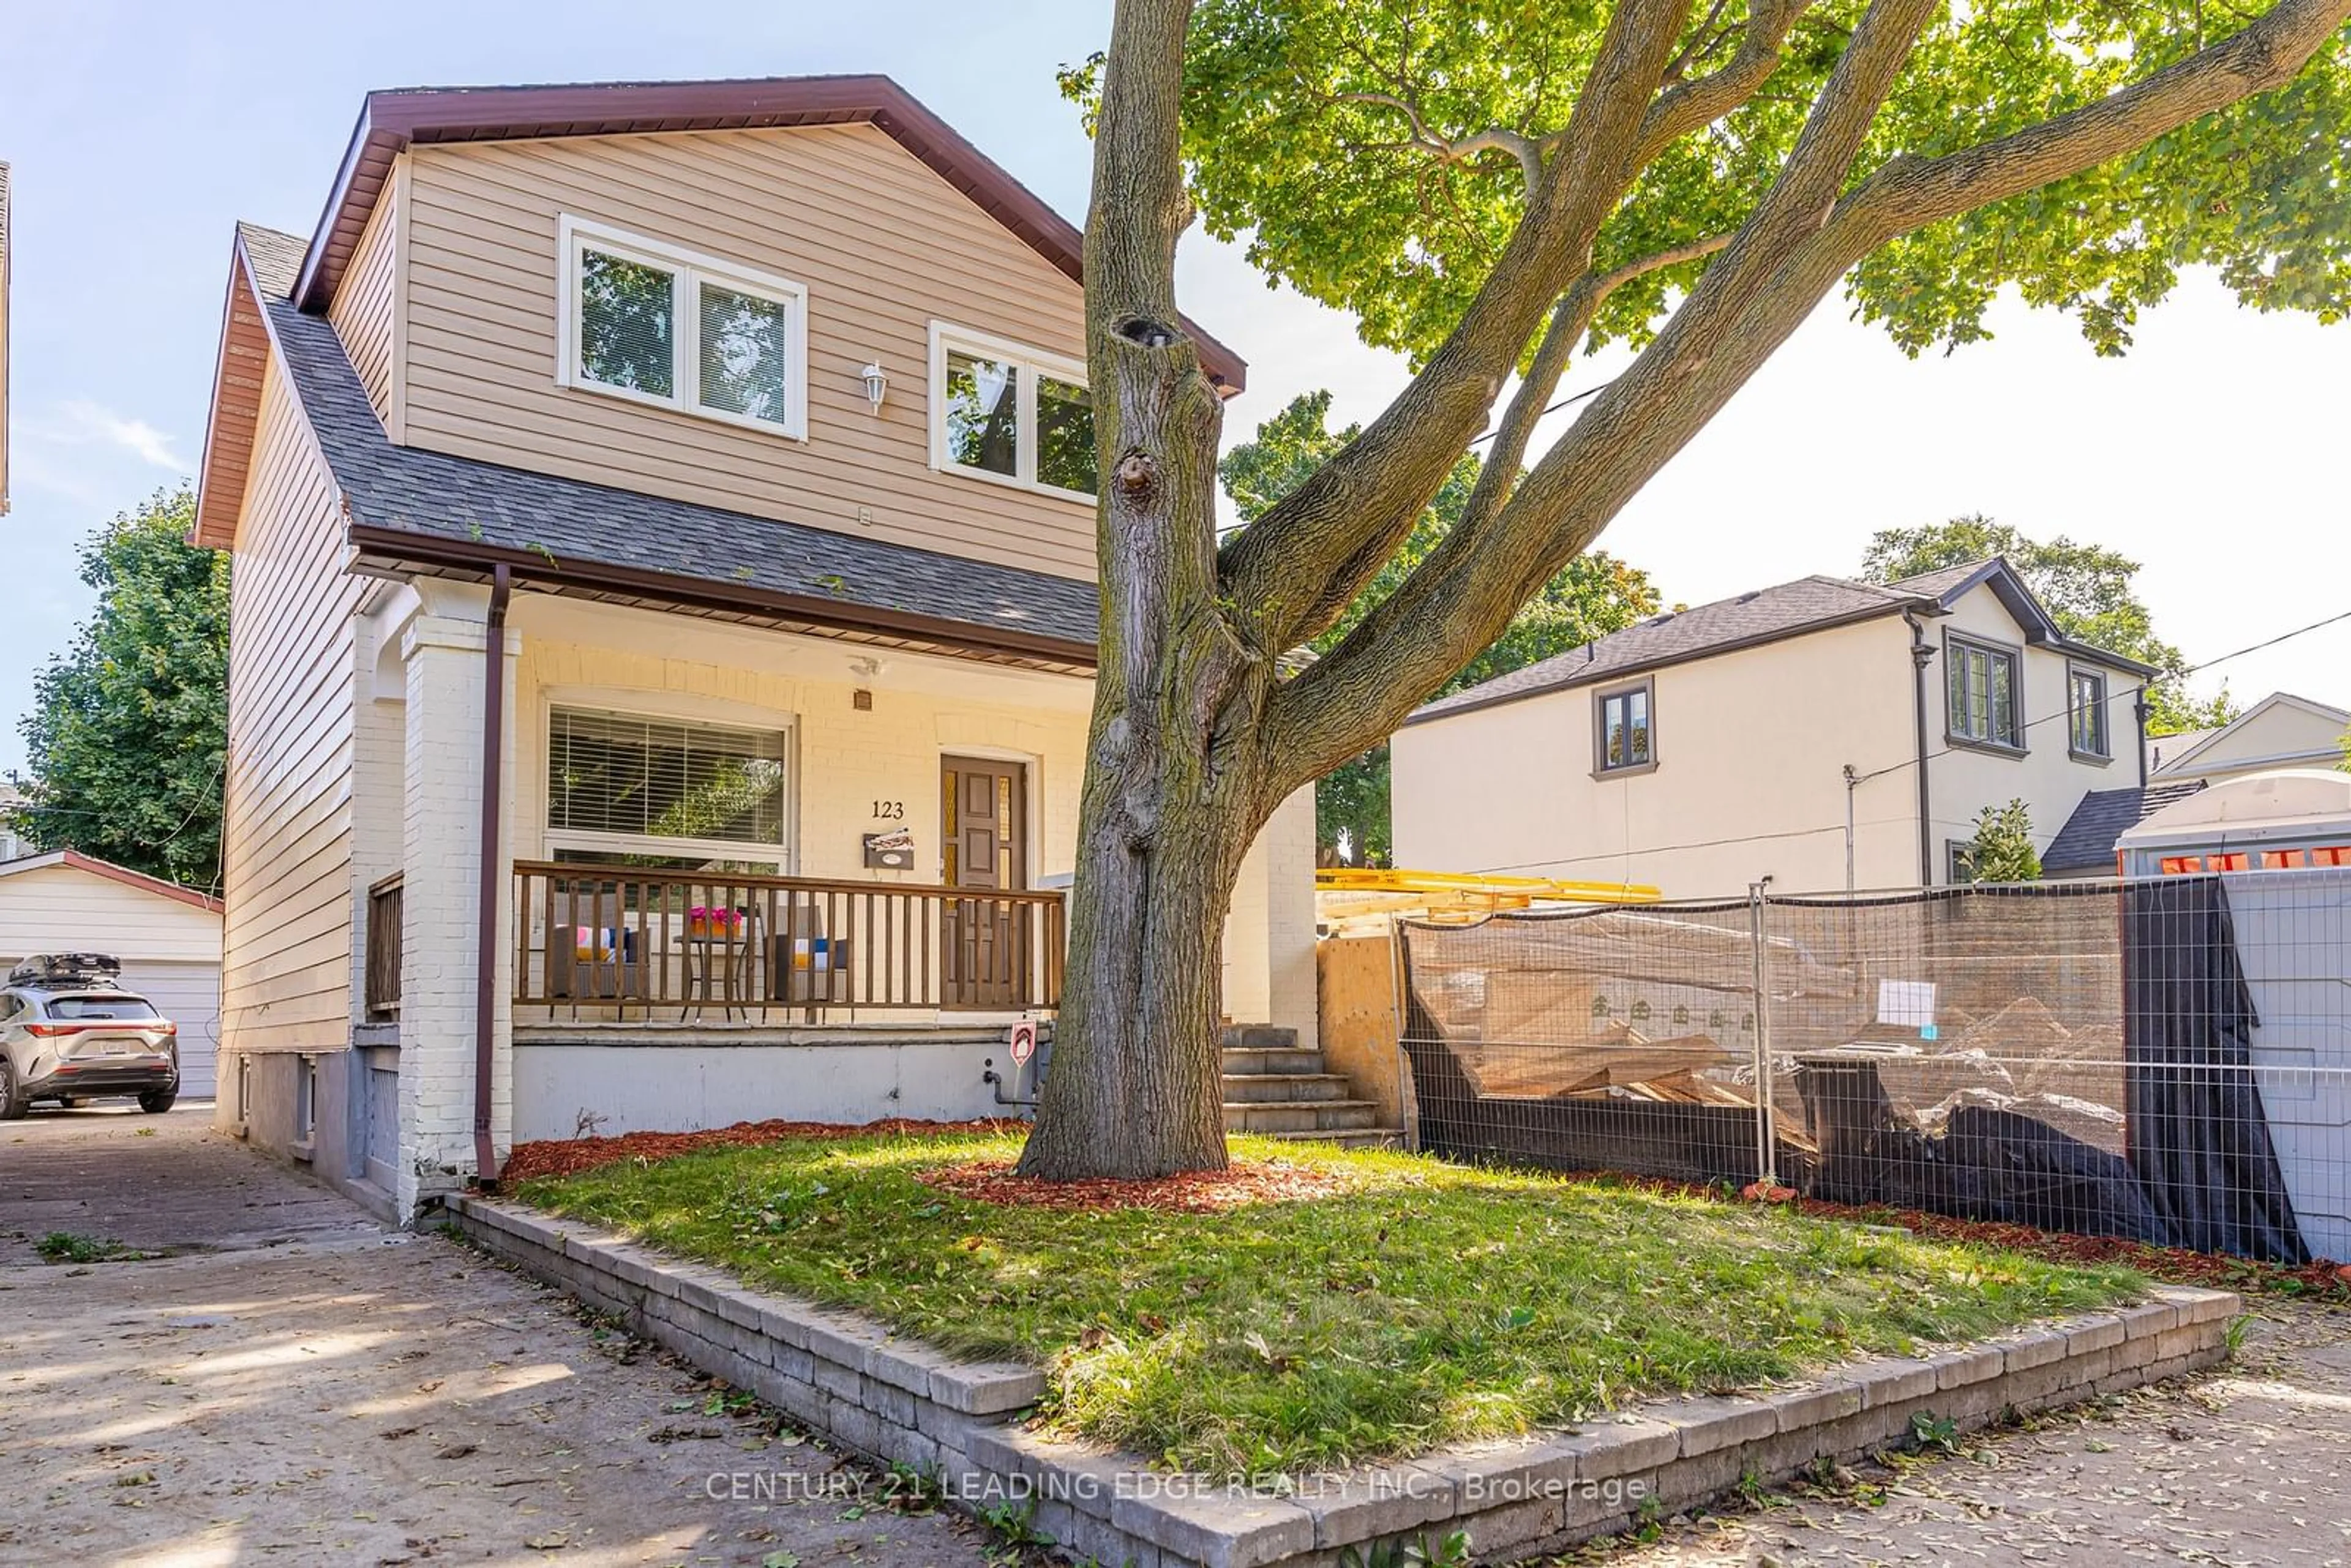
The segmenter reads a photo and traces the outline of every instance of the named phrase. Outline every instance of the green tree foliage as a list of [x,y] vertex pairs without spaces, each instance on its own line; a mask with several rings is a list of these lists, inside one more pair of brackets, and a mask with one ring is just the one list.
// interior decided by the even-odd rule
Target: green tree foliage
[[193,517],[193,493],[183,486],[117,517],[80,547],[80,578],[99,594],[97,610],[64,654],[54,656],[36,682],[36,708],[20,725],[30,756],[20,829],[30,842],[44,849],[68,848],[199,888],[216,885],[219,869],[225,735],[229,558],[186,543]]
[[[1595,550],[1577,557],[1520,611],[1498,639],[1434,695],[1462,690],[1622,629],[1661,607],[1659,596],[1646,572]],[[1259,425],[1253,440],[1237,446],[1219,462],[1219,477],[1244,526],[1257,518],[1361,433],[1358,425],[1333,432],[1326,423],[1332,394],[1321,391],[1301,395]],[[1391,837],[1389,752],[1384,740],[1326,775],[1317,784],[1317,844],[1329,851],[1346,828],[1357,864],[1390,864]],[[1330,629],[1310,644],[1318,653],[1333,647],[1432,552],[1458,520],[1481,469],[1477,455],[1464,455],[1395,554]]]
[[[1499,5],[1486,0],[1205,0],[1193,10],[1186,78],[1184,146],[1194,198],[1211,234],[1246,241],[1250,260],[1270,276],[1357,317],[1365,340],[1424,356],[1450,334],[1499,257],[1528,207],[1527,155],[1547,157],[1559,143],[1616,5]],[[1845,281],[1857,315],[1882,324],[1908,353],[1985,339],[1984,312],[2002,286],[2074,316],[2096,352],[2122,353],[2141,310],[2167,297],[2186,266],[2210,266],[2250,306],[2341,319],[2351,301],[2351,225],[2342,196],[2351,175],[2351,49],[2340,34],[2299,77],[2272,92],[2233,103],[2112,162],[1903,235],[1871,254]],[[1948,9],[1924,30],[1862,147],[1862,168],[1980,146],[2148,77],[2240,27],[2248,16],[2064,0],[2054,6],[1999,0]],[[1765,86],[1652,159],[1597,236],[1593,270],[1603,272],[1737,231],[1781,168],[1866,8],[1856,0],[1800,5],[1733,0],[1696,9],[1667,77],[1667,90],[1740,72],[1742,37],[1786,29]],[[1646,341],[1672,298],[1707,268],[1704,256],[1653,270],[1613,291],[1591,322],[1593,340]],[[1063,74],[1071,95],[1093,100],[1098,61]]]
[[2039,542],[1982,515],[1970,515],[1939,524],[1877,531],[1864,555],[1863,572],[1873,581],[1886,582],[2001,555],[2015,567],[2067,636],[2149,664],[2160,672],[2147,687],[2148,735],[2163,735],[2227,724],[2237,712],[2224,683],[2214,697],[2199,699],[2188,690],[2188,661],[2180,650],[2154,635],[2149,611],[2132,588],[2141,564],[2110,549],[2061,537]]
[[2042,865],[2032,841],[2032,831],[2028,810],[2022,799],[2013,799],[2004,807],[1985,806],[1980,814],[1972,841],[1960,853],[1963,871],[1969,881],[1985,883],[2017,883],[2037,881],[2042,877]]

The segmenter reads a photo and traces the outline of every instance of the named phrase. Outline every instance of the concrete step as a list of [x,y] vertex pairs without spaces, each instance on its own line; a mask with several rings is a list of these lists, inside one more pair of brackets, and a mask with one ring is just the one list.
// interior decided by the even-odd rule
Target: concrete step
[[1228,1046],[1222,1052],[1222,1072],[1228,1077],[1252,1074],[1298,1075],[1322,1073],[1325,1068],[1320,1051],[1299,1048],[1250,1048]]
[[1222,1079],[1222,1097],[1225,1103],[1249,1103],[1324,1102],[1347,1099],[1350,1090],[1349,1081],[1342,1075],[1317,1071],[1313,1072],[1228,1072]]
[[1296,1050],[1298,1046],[1297,1031],[1293,1029],[1258,1024],[1235,1024],[1224,1026],[1222,1042],[1227,1049]]
[[1316,1143],[1341,1148],[1401,1148],[1405,1145],[1403,1129],[1399,1127],[1367,1127],[1301,1132],[1279,1135],[1290,1141]]
[[1371,1101],[1337,1100],[1330,1101],[1276,1103],[1228,1103],[1222,1107],[1226,1131],[1276,1134],[1371,1128],[1376,1124],[1379,1106]]

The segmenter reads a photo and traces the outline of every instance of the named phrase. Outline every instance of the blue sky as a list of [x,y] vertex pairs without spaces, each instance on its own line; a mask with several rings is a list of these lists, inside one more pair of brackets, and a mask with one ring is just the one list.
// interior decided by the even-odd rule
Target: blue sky
[[[192,472],[200,454],[232,224],[240,217],[308,235],[365,90],[390,86],[887,71],[1069,216],[1082,217],[1089,150],[1052,81],[1054,68],[1100,47],[1110,13],[1104,4],[914,5],[499,3],[126,5],[15,7],[0,75],[0,158],[15,167],[11,513],[4,519],[13,610],[0,629],[0,768],[17,766],[33,674],[90,607],[74,574],[74,545],[112,515]],[[2339,481],[2351,329],[2245,313],[2207,278],[2190,278],[2122,361],[2095,360],[2062,319],[2002,306],[1995,340],[1947,359],[1908,361],[1833,300],[1614,526],[1603,546],[1650,570],[1668,599],[1692,603],[1816,571],[1852,572],[1872,528],[1983,510],[2034,533],[2069,532],[2136,553],[2160,632],[2202,659],[2351,607],[2351,488]],[[1251,360],[1251,392],[1228,413],[1230,442],[1301,391],[1334,387],[1341,418],[1368,418],[1403,382],[1402,365],[1355,342],[1345,319],[1262,284],[1232,250],[1188,238],[1180,281],[1186,308]],[[2283,687],[2351,706],[2351,622],[2225,667],[2241,698]],[[1607,359],[1570,370],[1568,386],[1588,386],[1617,367]]]

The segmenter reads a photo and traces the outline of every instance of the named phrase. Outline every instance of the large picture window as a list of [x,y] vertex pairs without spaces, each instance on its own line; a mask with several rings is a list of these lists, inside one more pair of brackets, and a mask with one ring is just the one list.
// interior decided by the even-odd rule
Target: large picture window
[[570,862],[674,870],[710,870],[760,873],[789,871],[789,736],[783,733],[559,706],[550,712],[548,753],[548,843],[552,857]]
[[623,397],[797,437],[805,435],[805,289],[794,282],[567,217],[559,224],[566,288],[557,379],[560,384]]
[[1948,726],[1951,739],[2011,750],[2022,750],[2017,656],[2015,651],[1954,636],[1947,642]]
[[1093,410],[1082,367],[1030,350],[934,322],[932,336],[933,461],[939,469],[1092,500],[1097,485]]

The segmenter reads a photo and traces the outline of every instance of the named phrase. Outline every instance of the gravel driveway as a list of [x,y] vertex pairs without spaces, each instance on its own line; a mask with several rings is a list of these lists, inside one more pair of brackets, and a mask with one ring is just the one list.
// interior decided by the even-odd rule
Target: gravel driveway
[[[438,1236],[390,1233],[340,1198],[209,1129],[210,1106],[189,1104],[162,1118],[108,1109],[42,1113],[0,1127],[0,1453],[9,1457],[10,1506],[0,1512],[0,1562],[51,1564],[566,1564],[978,1565],[982,1544],[973,1525],[944,1512],[901,1514],[882,1501],[883,1484],[762,1418],[653,1348],[585,1322],[567,1303]],[[56,1232],[163,1254],[141,1261],[46,1262],[37,1246]]]

